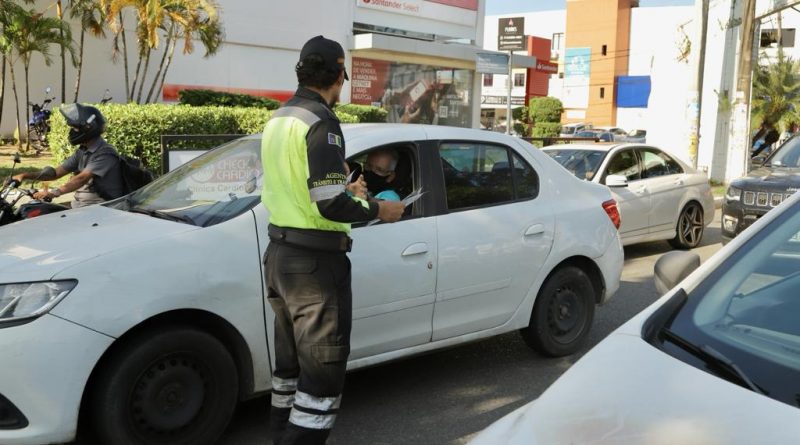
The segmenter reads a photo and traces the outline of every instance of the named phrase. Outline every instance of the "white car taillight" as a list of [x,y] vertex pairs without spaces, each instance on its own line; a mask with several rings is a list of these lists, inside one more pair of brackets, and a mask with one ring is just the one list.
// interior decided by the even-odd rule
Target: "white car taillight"
[[617,205],[616,201],[614,199],[603,202],[602,206],[616,228],[619,229],[621,224],[621,217]]

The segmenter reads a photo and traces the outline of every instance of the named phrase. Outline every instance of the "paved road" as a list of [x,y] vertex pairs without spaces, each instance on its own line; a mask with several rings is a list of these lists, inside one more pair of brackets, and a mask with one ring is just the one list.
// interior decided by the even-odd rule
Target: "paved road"
[[[341,411],[329,443],[334,445],[353,444],[463,444],[497,419],[537,397],[580,357],[576,356],[558,359],[543,358],[527,348],[517,333],[510,333],[492,339],[350,373],[347,378]],[[671,249],[665,241],[628,247],[620,290],[607,306],[598,309],[587,350],[658,297],[652,280],[653,265],[660,255]],[[261,398],[242,405],[221,444],[226,445],[260,445],[270,443],[267,438],[267,416],[269,399]],[[696,250],[704,261],[720,248],[720,225],[718,217],[706,230],[703,244]]]

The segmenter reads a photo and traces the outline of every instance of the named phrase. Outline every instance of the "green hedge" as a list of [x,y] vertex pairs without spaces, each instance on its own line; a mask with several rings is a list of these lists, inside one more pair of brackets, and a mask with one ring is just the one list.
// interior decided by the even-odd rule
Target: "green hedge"
[[528,109],[528,116],[532,119],[535,124],[540,122],[557,123],[561,121],[561,116],[563,109],[563,105],[559,99],[550,97],[538,97],[530,99]]
[[561,123],[543,122],[537,122],[533,128],[532,137],[558,137],[560,133],[561,129]]
[[[117,148],[120,153],[141,158],[147,167],[155,172],[160,172],[161,159],[160,136],[165,134],[176,135],[201,134],[252,134],[261,132],[272,113],[270,110],[255,108],[227,107],[194,107],[177,105],[157,104],[142,105],[132,104],[108,104],[97,106],[108,121],[105,139]],[[50,118],[51,129],[50,138],[51,150],[58,161],[62,161],[72,153],[73,149],[68,142],[68,128],[61,114],[55,111]],[[358,119],[354,116],[337,111],[337,115],[343,123],[357,123]],[[188,142],[186,146],[198,147],[197,142]]]
[[377,107],[365,105],[347,104],[336,106],[336,112],[343,112],[357,117],[360,123],[385,123],[387,119],[388,113],[385,109]]
[[180,104],[194,106],[213,106],[236,107],[253,107],[264,108],[268,110],[274,110],[280,107],[280,102],[274,99],[255,96],[244,94],[221,92],[210,90],[196,89],[198,90],[180,90],[178,93]]

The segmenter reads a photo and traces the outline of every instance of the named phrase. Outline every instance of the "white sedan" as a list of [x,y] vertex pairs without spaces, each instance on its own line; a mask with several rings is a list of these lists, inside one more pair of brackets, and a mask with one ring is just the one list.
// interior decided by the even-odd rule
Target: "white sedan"
[[705,174],[697,171],[659,148],[634,144],[618,144],[578,144],[556,145],[543,148],[545,152],[577,177],[594,183],[607,185],[618,203],[622,220],[620,235],[624,245],[651,241],[668,240],[673,247],[684,249],[695,247],[701,242],[705,227],[713,221],[715,209],[709,181]]
[[796,444],[800,441],[800,276],[800,194],[796,194],[741,234],[702,266],[696,253],[670,252],[661,257],[655,267],[656,286],[660,291],[675,286],[653,305],[626,323],[586,354],[537,399],[496,422],[477,437],[470,445],[611,444],[650,445],[672,444],[695,445]]
[[[99,443],[149,443],[196,444],[214,443],[226,426],[238,401],[269,391],[274,317],[265,303],[262,258],[267,245],[268,212],[260,203],[261,164],[259,136],[251,136],[226,144],[190,162],[127,197],[110,203],[36,218],[0,228],[0,444],[64,443],[73,439],[79,424],[90,427]],[[602,304],[617,291],[624,257],[616,226],[619,214],[607,188],[575,179],[546,156],[517,138],[479,130],[403,125],[344,126],[349,161],[355,169],[374,148],[394,148],[399,154],[396,189],[402,196],[420,188],[425,192],[397,224],[359,225],[353,228],[353,328],[350,370],[519,329],[527,344],[554,357],[578,351],[590,329],[596,304]]]

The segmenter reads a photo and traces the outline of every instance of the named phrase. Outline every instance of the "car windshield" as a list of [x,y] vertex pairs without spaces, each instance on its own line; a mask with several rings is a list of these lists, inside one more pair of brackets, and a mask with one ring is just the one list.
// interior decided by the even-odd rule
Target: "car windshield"
[[260,158],[260,139],[247,138],[237,140],[223,145],[190,161],[171,172],[162,176],[121,201],[111,204],[115,208],[204,227],[220,223],[236,216],[250,209],[260,201],[262,170]]
[[800,167],[800,138],[794,137],[789,140],[779,147],[773,155],[766,161],[765,165],[780,167],[787,167],[796,168]]
[[596,150],[564,149],[547,149],[543,151],[573,174],[580,179],[590,180],[593,178],[606,155],[606,151]]
[[[764,393],[773,398],[796,407],[800,407],[800,214],[797,203],[785,213],[751,239],[690,294],[687,301],[676,315],[669,329],[695,346],[710,348],[719,351],[734,364]],[[663,349],[688,363],[693,361],[679,351],[669,349],[666,342]]]

